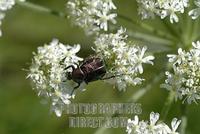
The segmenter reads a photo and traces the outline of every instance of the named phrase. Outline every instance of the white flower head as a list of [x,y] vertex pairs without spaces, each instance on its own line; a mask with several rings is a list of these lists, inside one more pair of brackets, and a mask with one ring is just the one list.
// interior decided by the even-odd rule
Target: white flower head
[[133,128],[135,132],[139,127],[139,117],[136,115],[134,118],[134,120],[128,119],[126,132],[129,134],[131,134],[131,133],[133,130]]
[[95,45],[95,49],[94,47],[95,52],[101,56],[105,61],[108,74],[115,76],[111,81],[113,83],[117,86],[119,90],[125,90],[128,84],[129,85],[135,85],[140,84],[143,80],[144,79],[138,77],[138,75],[143,73],[143,64],[153,64],[152,60],[154,60],[154,56],[146,56],[145,52],[146,52],[147,48],[143,47],[141,48],[131,43],[131,44],[127,42],[127,37],[129,37],[125,34],[125,30],[121,28],[117,33],[113,34],[101,34],[96,38]]
[[169,62],[173,62],[171,63],[177,64],[175,63],[181,64],[182,61],[184,61],[187,55],[187,53],[186,52],[181,49],[183,48],[179,48],[178,51],[178,55],[176,55],[168,54],[167,57],[169,58]]
[[0,3],[0,11],[5,11],[11,9],[15,3],[15,0],[1,0]]
[[31,79],[34,85],[35,89],[38,93],[39,96],[43,96],[50,99],[51,103],[52,103],[52,107],[55,112],[57,116],[61,116],[64,106],[70,103],[70,99],[74,97],[75,96],[71,94],[75,86],[75,82],[67,80],[67,73],[71,71],[72,70],[66,70],[66,67],[77,64],[83,59],[75,55],[80,49],[80,45],[76,45],[72,46],[61,44],[57,39],[53,39],[51,43],[50,44],[39,47],[37,53],[34,53],[34,58],[33,58],[29,73],[27,77]]
[[177,132],[177,130],[180,124],[181,124],[181,120],[179,120],[176,118],[174,118],[171,123],[171,129],[167,126],[165,126],[166,130],[168,134],[179,134],[179,132]]
[[76,25],[84,29],[87,35],[88,34],[92,34],[97,33],[101,30],[107,31],[108,29],[108,23],[110,22],[114,24],[116,23],[115,17],[118,15],[112,11],[116,9],[116,7],[112,1],[113,0],[69,0],[67,4],[67,7],[69,11],[69,16],[73,21],[74,25]]
[[157,113],[151,112],[150,117],[150,121],[145,121],[141,120],[141,122],[138,117],[139,116],[135,116],[134,120],[128,119],[127,126],[126,130],[127,134],[179,134],[179,132],[177,132],[177,129],[181,122],[181,121],[174,118],[171,123],[171,128],[166,124],[163,122],[159,121],[159,113]]
[[166,75],[167,75],[167,79],[165,80],[165,84],[163,84],[163,87],[169,90],[171,90],[175,91],[176,95],[176,99],[183,99],[183,103],[185,101],[187,101],[188,104],[191,104],[193,102],[197,103],[197,99],[198,101],[200,98],[200,90],[199,92],[200,86],[200,80],[199,82],[200,76],[200,43],[198,40],[195,44],[195,42],[192,43],[193,47],[193,48],[188,51],[190,52],[183,51],[180,47],[178,50],[178,54],[176,55],[167,55],[169,59],[169,63],[170,61],[173,65],[173,72],[167,72]]
[[190,11],[189,11],[188,15],[192,17],[192,19],[197,19],[200,15],[200,0],[197,0],[194,2],[197,7],[198,8],[193,9]]
[[139,8],[138,9],[138,15],[139,13],[142,17],[142,19],[155,18],[155,15],[160,11],[156,8],[158,8],[158,6],[155,0],[137,0]]
[[168,16],[170,17],[170,21],[171,23],[178,22],[179,20],[177,13],[184,13],[185,8],[189,6],[188,1],[190,0],[137,0],[139,8],[138,10],[140,15],[142,15],[142,19],[154,18],[157,14],[158,17],[159,15],[161,19],[163,19]]

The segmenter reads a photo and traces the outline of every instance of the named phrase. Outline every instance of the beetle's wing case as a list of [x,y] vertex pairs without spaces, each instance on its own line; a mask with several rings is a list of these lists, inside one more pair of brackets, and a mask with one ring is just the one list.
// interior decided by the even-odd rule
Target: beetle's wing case
[[83,66],[80,66],[81,70],[83,71],[86,76],[85,80],[86,82],[90,82],[93,81],[98,80],[106,74],[106,70],[105,65],[102,59],[98,58],[92,58],[88,59],[84,64],[81,65]]
[[99,57],[95,55],[91,55],[91,56],[86,57],[82,63],[81,62],[80,66],[86,65],[84,64],[90,64],[88,63],[94,62],[95,59],[99,58]]

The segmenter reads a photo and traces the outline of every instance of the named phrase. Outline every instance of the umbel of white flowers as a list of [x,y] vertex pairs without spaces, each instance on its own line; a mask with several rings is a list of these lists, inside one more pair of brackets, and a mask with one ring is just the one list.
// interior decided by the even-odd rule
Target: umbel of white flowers
[[129,37],[125,34],[125,30],[121,28],[121,29],[116,32],[118,33],[112,34],[102,34],[97,37],[94,44],[95,44],[95,49],[94,47],[95,52],[101,56],[105,61],[106,63],[107,73],[111,75],[112,76],[119,76],[109,80],[109,82],[114,84],[115,85],[116,85],[119,90],[125,90],[128,84],[129,85],[136,85],[141,83],[144,79],[138,77],[138,75],[143,73],[143,69],[142,65],[143,63],[150,64],[154,65],[153,64],[152,60],[154,60],[154,56],[145,56],[145,53],[147,49],[147,47],[143,47],[141,48],[132,43],[128,43],[127,41],[127,37]]
[[[71,65],[76,65],[80,63],[83,59],[75,55],[80,49],[80,45],[76,45],[72,46],[62,44],[55,38],[50,44],[42,47],[38,47],[38,51],[34,55],[28,76],[32,81],[37,92],[39,96],[44,96],[50,99],[53,109],[57,116],[61,116],[64,106],[70,103],[70,99],[74,98],[75,94],[71,94],[73,90],[77,83],[67,79],[67,74],[73,70],[66,70],[67,67]],[[117,76],[112,79],[112,82],[121,90],[125,90],[126,86],[131,84],[134,85],[141,83],[142,79],[136,76],[143,73],[143,69],[142,64],[145,63],[153,64],[152,60],[155,58],[151,56],[144,57],[147,47],[140,48],[136,46],[132,46],[125,42],[128,35],[124,35],[125,30],[121,29],[115,34],[102,34],[97,37],[95,43],[96,46],[94,50],[97,55],[105,61],[108,76]],[[82,86],[78,89],[83,90],[83,82]]]
[[72,92],[74,86],[75,88],[75,83],[72,81],[67,80],[67,73],[71,71],[73,71],[64,69],[70,65],[76,65],[83,59],[75,55],[80,49],[80,45],[76,45],[72,46],[61,44],[57,39],[53,39],[51,43],[49,45],[41,46],[43,47],[38,47],[38,49],[37,53],[34,53],[34,57],[32,61],[32,65],[30,67],[30,71],[28,75],[28,76],[32,81],[34,85],[35,90],[37,91],[38,95],[50,99],[52,105],[52,109],[56,114],[57,116],[61,116],[63,110],[65,105],[70,103],[70,99],[74,97],[75,96],[71,94]]
[[[137,0],[139,8],[138,9],[139,14],[141,14],[142,18],[143,19],[154,18],[156,15],[161,17],[162,20],[168,16],[170,17],[170,22],[172,23],[180,21],[177,14],[182,14],[185,12],[185,8],[189,7],[189,0]],[[193,18],[191,19],[195,19],[200,15],[200,4],[200,0],[195,0],[197,1],[194,1],[196,6],[198,6],[199,8],[198,8],[191,10],[188,14]]]
[[177,131],[179,124],[180,126],[181,120],[177,120],[176,118],[173,119],[171,123],[171,127],[170,127],[166,124],[164,122],[160,122],[159,119],[159,113],[157,113],[151,112],[149,122],[144,120],[140,121],[139,120],[138,116],[135,116],[133,120],[130,119],[128,120],[126,132],[129,134],[180,134]]
[[186,102],[190,104],[193,102],[197,103],[197,99],[198,101],[200,98],[200,41],[195,42],[192,43],[193,47],[188,53],[180,48],[178,50],[178,54],[176,55],[167,55],[169,58],[169,62],[173,64],[173,71],[171,72],[166,72],[167,79],[165,80],[165,84],[162,84],[162,88],[163,87],[171,91],[174,91],[176,94],[176,99],[180,99],[184,101],[188,101]]
[[84,29],[86,34],[97,34],[101,29],[105,31],[109,30],[108,29],[108,22],[110,22],[114,24],[116,23],[115,18],[117,15],[116,13],[112,13],[113,10],[117,8],[116,7],[112,1],[113,0],[69,0],[67,4],[67,8],[69,12],[69,16],[72,20],[73,24],[74,24]]

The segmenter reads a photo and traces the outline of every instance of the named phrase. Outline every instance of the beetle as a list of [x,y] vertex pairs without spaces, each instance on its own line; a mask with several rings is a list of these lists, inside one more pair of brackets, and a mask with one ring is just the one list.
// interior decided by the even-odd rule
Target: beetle
[[71,66],[66,67],[66,70],[70,68],[72,68],[72,72],[68,72],[67,77],[68,80],[72,80],[78,84],[74,89],[72,92],[73,95],[74,90],[80,87],[81,83],[84,82],[87,84],[90,82],[98,80],[103,80],[112,78],[113,77],[104,78],[105,74],[107,73],[106,68],[106,67],[105,63],[103,59],[96,56],[89,56],[91,57],[87,57],[80,65],[78,63],[76,68],[74,65],[69,65]]

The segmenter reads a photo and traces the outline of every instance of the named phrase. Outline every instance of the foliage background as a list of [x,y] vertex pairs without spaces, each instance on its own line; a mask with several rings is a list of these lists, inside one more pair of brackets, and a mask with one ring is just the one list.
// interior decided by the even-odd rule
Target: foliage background
[[[58,118],[53,114],[49,112],[49,106],[41,104],[41,100],[37,97],[36,93],[32,90],[29,82],[26,78],[26,72],[22,70],[23,68],[27,69],[31,61],[33,51],[36,51],[37,47],[46,43],[50,42],[52,38],[57,38],[62,42],[68,44],[74,44],[79,43],[83,46],[79,56],[85,57],[92,53],[91,49],[92,43],[92,37],[86,37],[81,29],[71,26],[70,22],[66,19],[60,18],[47,14],[38,12],[16,5],[12,10],[8,11],[2,27],[3,31],[3,36],[0,40],[0,134],[73,134],[77,133],[88,134],[94,133],[98,129],[88,129],[90,128],[78,129],[68,128],[68,119],[66,115],[61,118]],[[106,102],[121,103],[126,102],[132,95],[143,87],[151,83],[151,82],[159,73],[164,71],[165,64],[163,63],[167,62],[166,53],[157,53],[155,66],[146,66],[144,77],[146,78],[146,82],[141,85],[134,88],[130,87],[126,92],[120,92],[113,88],[109,85],[100,81],[89,84],[86,92],[78,93],[74,102],[84,102],[88,103],[93,102],[101,103]],[[137,102],[142,104],[143,113],[139,116],[143,119],[147,119],[151,111],[160,112],[168,94],[166,90],[159,88],[159,84],[165,80],[161,78],[159,82],[155,84],[153,84],[151,89]],[[193,104],[188,107],[188,121],[187,134],[196,134],[200,133],[199,123],[200,125],[200,110],[199,105]],[[135,0],[114,0],[114,1],[118,8],[118,12],[135,20],[141,21],[137,15],[137,6]],[[28,0],[34,3],[51,8],[56,10],[65,12],[65,8],[66,0]],[[148,46],[152,52],[159,51],[168,50],[168,47],[164,45],[153,43],[151,41],[142,43],[135,39],[139,44]],[[182,102],[178,102],[173,104],[173,105],[168,116],[168,123],[174,117],[181,118],[180,103]],[[168,33],[168,30],[158,18],[153,21],[144,21],[154,27]],[[118,24],[134,31],[143,31],[131,23],[119,19]],[[191,35],[186,30],[191,31],[192,27],[185,28],[184,22],[187,20],[182,15],[182,24],[183,32],[179,35],[187,40],[187,37]],[[108,134],[118,134],[125,133],[125,129],[108,129],[105,131],[99,133]],[[198,35],[200,31],[199,27],[195,30]],[[176,48],[175,44],[171,44],[173,48]],[[171,26],[181,25],[180,23]]]

